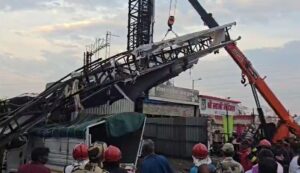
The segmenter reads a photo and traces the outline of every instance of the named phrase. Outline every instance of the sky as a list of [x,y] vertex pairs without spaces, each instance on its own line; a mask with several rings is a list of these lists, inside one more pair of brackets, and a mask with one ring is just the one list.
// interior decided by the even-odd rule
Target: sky
[[[66,74],[82,66],[83,53],[87,45],[92,43],[96,38],[104,38],[107,30],[119,37],[112,37],[111,55],[124,51],[126,47],[128,2],[124,0],[25,0],[0,0],[0,98],[9,98],[27,92],[40,92],[44,89],[47,82],[57,80]],[[237,44],[250,60],[261,76],[266,76],[265,80],[273,91],[292,114],[300,114],[300,93],[299,89],[300,79],[300,21],[300,1],[296,0],[283,1],[279,0],[198,0],[208,10],[220,24],[224,24],[236,21],[237,25],[231,31],[232,38],[243,37]],[[240,83],[241,71],[231,58],[223,49],[218,55],[210,55],[200,59],[196,66],[172,80],[176,86],[191,88],[193,79],[203,79],[195,82],[195,87],[202,94],[224,97],[229,97],[235,100],[240,100],[246,106],[250,108],[255,107],[254,100],[249,87],[245,87]],[[173,27],[175,32],[180,35],[206,29],[200,18],[187,0],[178,0],[176,8],[171,10],[175,13],[175,23]],[[169,0],[156,0],[154,40],[159,42],[163,37],[167,29],[166,23],[169,15]],[[264,108],[268,109],[267,104],[263,101]]]

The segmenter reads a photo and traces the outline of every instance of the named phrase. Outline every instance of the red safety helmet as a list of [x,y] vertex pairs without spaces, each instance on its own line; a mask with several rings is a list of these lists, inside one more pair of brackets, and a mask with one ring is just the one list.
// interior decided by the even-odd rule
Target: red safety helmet
[[88,159],[88,146],[84,144],[80,144],[76,145],[73,149],[73,158],[78,161],[80,161]]
[[194,146],[192,150],[192,155],[198,159],[203,159],[207,158],[208,154],[208,150],[206,146],[204,144],[200,143],[199,143],[195,145]]
[[119,162],[117,161],[121,160],[122,156],[122,154],[119,148],[114,146],[110,145],[106,150],[104,154],[105,160],[107,162]]
[[272,148],[271,147],[271,143],[266,139],[264,139],[260,141],[258,145],[260,147]]

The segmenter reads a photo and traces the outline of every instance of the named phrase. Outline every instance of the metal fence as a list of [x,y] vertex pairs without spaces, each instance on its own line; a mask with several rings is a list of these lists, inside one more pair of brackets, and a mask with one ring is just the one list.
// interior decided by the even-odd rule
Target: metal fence
[[199,142],[206,144],[208,140],[207,131],[207,117],[173,117],[171,118],[148,118],[145,129],[144,138],[149,138],[155,141],[156,152],[175,157],[186,158],[191,157],[193,145]]
[[132,103],[129,101],[125,99],[120,99],[122,100],[119,100],[110,105],[108,104],[101,105],[97,107],[89,108],[82,111],[82,112],[86,113],[102,115],[112,114],[124,112],[134,112],[134,103]]

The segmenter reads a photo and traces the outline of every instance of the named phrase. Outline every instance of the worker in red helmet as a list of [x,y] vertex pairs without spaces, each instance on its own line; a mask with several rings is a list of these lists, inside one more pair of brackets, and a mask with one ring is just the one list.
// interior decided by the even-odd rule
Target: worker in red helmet
[[266,149],[270,149],[272,146],[270,142],[266,139],[262,139],[259,143],[258,146],[259,149],[266,148]]
[[124,169],[120,167],[120,161],[122,157],[122,154],[119,148],[115,146],[111,145],[106,149],[106,150],[104,154],[104,169],[110,173],[126,173],[128,172]]
[[253,166],[257,164],[258,163],[258,159],[257,157],[259,152],[263,149],[271,149],[272,147],[271,143],[266,139],[261,139],[263,140],[260,140],[257,146],[253,148],[252,149],[252,150],[248,158],[252,161]]
[[86,164],[88,161],[88,146],[84,144],[77,144],[79,145],[75,145],[75,147],[73,149],[72,156],[73,154],[74,163],[71,165],[66,166],[64,170],[64,173],[72,173],[74,172],[82,166]]
[[212,164],[212,160],[210,158],[208,154],[208,150],[206,146],[204,144],[200,143],[199,143],[195,145],[194,146],[192,150],[192,155],[194,166],[190,169],[190,173],[198,173],[199,171],[199,167],[202,165],[207,165],[210,173],[214,173],[216,171],[216,167]]

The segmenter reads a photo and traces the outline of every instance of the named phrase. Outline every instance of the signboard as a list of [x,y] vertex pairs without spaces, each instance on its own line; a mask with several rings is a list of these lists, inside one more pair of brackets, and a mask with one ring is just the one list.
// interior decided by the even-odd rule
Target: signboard
[[200,95],[200,100],[199,104],[200,112],[201,115],[226,115],[228,112],[228,115],[237,115],[239,114],[238,105],[241,102],[236,101],[232,101],[227,99],[223,99],[215,97],[203,96],[201,97]]
[[143,105],[143,113],[146,114],[155,115],[172,116],[190,117],[194,116],[194,108],[193,106],[183,105],[169,105],[151,104],[148,103]]
[[198,95],[199,95],[199,91],[190,89],[182,88],[166,85],[158,85],[150,90],[149,93],[149,99],[159,100],[164,101],[168,101],[178,103],[198,105],[199,104],[199,100]]

